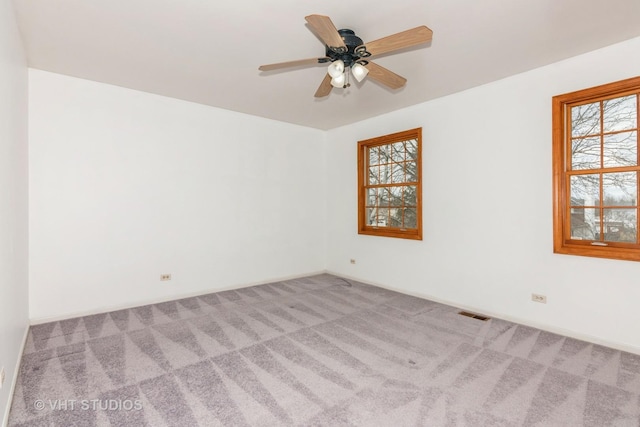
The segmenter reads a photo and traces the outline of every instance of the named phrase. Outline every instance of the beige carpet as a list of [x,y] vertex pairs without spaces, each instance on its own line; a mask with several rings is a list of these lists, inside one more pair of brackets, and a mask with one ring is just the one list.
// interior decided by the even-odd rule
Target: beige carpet
[[328,275],[321,275],[34,326],[30,331],[10,415],[9,426],[284,426],[640,426],[640,356],[499,320],[482,321],[459,315],[455,308]]

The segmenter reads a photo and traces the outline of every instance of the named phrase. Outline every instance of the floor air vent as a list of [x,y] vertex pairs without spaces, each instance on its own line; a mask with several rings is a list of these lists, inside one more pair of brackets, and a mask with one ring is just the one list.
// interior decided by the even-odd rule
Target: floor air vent
[[489,317],[484,316],[469,312],[463,311],[462,311],[457,314],[476,319],[483,321],[486,321],[490,319]]

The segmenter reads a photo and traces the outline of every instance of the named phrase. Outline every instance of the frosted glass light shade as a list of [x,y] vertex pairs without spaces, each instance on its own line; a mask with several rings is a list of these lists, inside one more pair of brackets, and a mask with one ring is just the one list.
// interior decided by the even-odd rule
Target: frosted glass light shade
[[332,78],[331,83],[331,85],[337,88],[341,88],[344,87],[346,77],[345,73],[341,73],[343,74],[340,74],[336,77]]
[[355,63],[351,68],[352,73],[355,79],[359,82],[360,82],[365,78],[369,71],[367,68],[362,65],[358,63]]
[[329,65],[328,70],[328,74],[334,79],[340,76],[344,71],[344,62],[341,60],[336,60]]

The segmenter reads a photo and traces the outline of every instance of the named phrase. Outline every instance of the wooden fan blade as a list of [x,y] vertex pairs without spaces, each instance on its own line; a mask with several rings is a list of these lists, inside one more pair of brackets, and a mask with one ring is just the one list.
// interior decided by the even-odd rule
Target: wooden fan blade
[[347,49],[342,38],[338,32],[335,26],[329,17],[321,15],[310,15],[304,18],[314,31],[321,39],[325,44],[331,48],[338,49]]
[[372,62],[369,62],[365,67],[369,70],[368,77],[382,84],[387,86],[392,89],[397,89],[405,85],[406,79],[398,75],[383,67]]
[[312,65],[328,62],[330,62],[330,58],[310,58],[308,59],[298,60],[279,63],[263,65],[259,67],[259,71],[268,71],[297,66]]
[[319,98],[327,96],[331,92],[332,88],[331,81],[331,77],[329,74],[325,74],[325,76],[314,96],[314,97]]
[[370,42],[364,44],[367,51],[373,55],[378,55],[402,49],[430,41],[433,35],[433,31],[425,26],[421,26],[398,33]]

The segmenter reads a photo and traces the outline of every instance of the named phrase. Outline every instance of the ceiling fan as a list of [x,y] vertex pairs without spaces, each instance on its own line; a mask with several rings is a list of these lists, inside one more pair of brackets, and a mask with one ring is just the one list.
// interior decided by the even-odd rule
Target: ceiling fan
[[334,86],[345,88],[349,86],[349,70],[358,82],[362,81],[366,76],[392,89],[397,89],[405,85],[406,79],[381,66],[371,62],[370,58],[427,42],[432,39],[433,32],[427,26],[421,26],[385,37],[365,44],[351,29],[337,29],[329,17],[315,14],[304,17],[311,28],[325,44],[325,57],[305,59],[259,66],[260,71],[269,71],[292,67],[329,63],[328,72],[314,95],[318,98],[328,96]]

